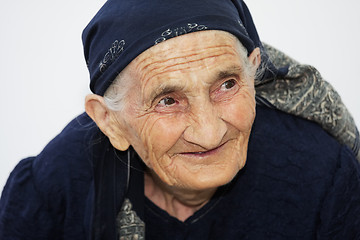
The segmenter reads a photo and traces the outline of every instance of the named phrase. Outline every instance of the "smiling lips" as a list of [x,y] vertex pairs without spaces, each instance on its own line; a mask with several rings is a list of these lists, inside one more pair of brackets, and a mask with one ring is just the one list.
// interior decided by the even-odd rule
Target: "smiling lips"
[[224,143],[213,149],[207,151],[195,152],[186,152],[181,153],[179,154],[187,156],[192,157],[205,157],[210,156],[217,153],[219,151],[220,151],[227,142]]

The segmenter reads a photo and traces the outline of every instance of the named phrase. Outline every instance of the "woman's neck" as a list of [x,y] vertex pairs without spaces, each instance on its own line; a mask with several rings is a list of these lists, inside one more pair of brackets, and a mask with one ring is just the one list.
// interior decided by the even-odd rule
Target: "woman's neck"
[[164,183],[159,179],[155,173],[146,170],[144,178],[145,184],[145,196],[149,198],[153,203],[165,211],[170,215],[176,218],[181,221],[184,221],[191,216],[198,210],[202,207],[209,201],[216,191],[216,189],[198,190],[189,190],[181,188],[177,188],[169,186]]

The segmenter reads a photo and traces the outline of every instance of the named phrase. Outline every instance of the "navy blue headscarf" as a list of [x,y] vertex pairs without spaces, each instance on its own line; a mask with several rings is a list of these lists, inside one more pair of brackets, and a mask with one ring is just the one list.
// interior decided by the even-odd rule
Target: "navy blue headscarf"
[[207,30],[222,30],[235,35],[250,54],[256,47],[260,47],[262,54],[262,63],[266,63],[267,69],[260,80],[273,78],[278,74],[278,70],[270,63],[261,43],[248,8],[242,0],[150,0],[108,0],[84,30],[83,35],[84,52],[91,79],[90,87],[93,92],[102,96],[118,74],[136,57],[147,49],[170,38],[193,32]]

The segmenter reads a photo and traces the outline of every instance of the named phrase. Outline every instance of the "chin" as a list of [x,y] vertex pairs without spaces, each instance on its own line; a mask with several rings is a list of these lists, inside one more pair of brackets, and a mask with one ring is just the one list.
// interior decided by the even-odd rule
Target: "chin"
[[181,180],[183,187],[188,189],[195,190],[204,190],[217,188],[221,186],[225,185],[232,181],[233,179],[241,169],[244,164],[240,166],[230,166],[230,165],[225,168],[216,167],[211,171],[203,171],[199,173],[195,174],[187,174],[187,177],[183,176]]

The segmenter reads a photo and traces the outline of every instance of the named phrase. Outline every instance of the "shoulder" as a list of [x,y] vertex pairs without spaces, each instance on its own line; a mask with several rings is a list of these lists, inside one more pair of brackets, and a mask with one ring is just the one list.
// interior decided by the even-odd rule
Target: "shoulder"
[[287,160],[293,158],[300,158],[299,161],[310,163],[314,165],[327,165],[336,164],[340,151],[343,146],[331,136],[316,123],[276,110],[265,107],[257,106],[257,115],[254,123],[250,143],[251,150],[257,151],[261,149],[269,151],[269,153],[283,155],[281,159]]
[[[41,153],[37,156],[38,162],[55,161],[64,163],[69,159],[82,158],[87,157],[83,154],[89,151],[89,147],[94,139],[93,139],[98,132],[96,124],[84,113],[77,117],[72,120],[58,135],[47,144]],[[63,161],[57,160],[59,158]]]
[[91,177],[93,163],[92,160],[92,147],[95,143],[97,137],[101,136],[94,122],[84,113],[74,119],[65,127],[61,133],[51,140],[39,155],[34,159],[32,168],[34,181],[42,187],[53,189],[56,185],[71,184],[71,182],[65,182],[76,179],[89,181]]
[[[38,156],[25,159],[19,162],[10,175],[1,196],[0,221],[0,237],[22,239],[31,236],[31,239],[56,239],[63,234],[71,234],[78,236],[82,236],[84,217],[89,211],[89,204],[88,200],[91,193],[91,184],[93,176],[91,150],[91,145],[97,132],[95,124],[92,123],[91,119],[84,114],[82,114],[69,123],[62,132],[51,141]],[[20,233],[17,229],[21,229]]]
[[317,124],[313,122],[275,110],[264,107],[257,107],[257,114],[249,141],[248,156],[246,167],[247,174],[257,176],[259,180],[271,189],[271,186],[281,183],[285,189],[296,189],[304,195],[302,196],[311,195],[315,198],[321,199],[324,195],[331,187],[336,178],[344,184],[350,175],[355,176],[360,180],[360,169],[359,164],[351,150],[346,146],[342,145],[325,131]]
[[[255,212],[264,219],[266,225],[273,229],[274,224],[286,224],[293,222],[292,228],[280,233],[292,236],[296,233],[290,231],[302,229],[301,234],[318,232],[321,236],[336,236],[331,234],[336,232],[337,236],[348,236],[338,239],[354,239],[347,237],[358,233],[360,221],[358,220],[360,195],[360,167],[354,155],[349,148],[339,143],[317,124],[279,111],[263,107],[257,107],[257,113],[249,143],[248,158],[244,169],[241,173],[237,182],[238,188],[247,192],[248,209]],[[267,216],[262,216],[263,212],[267,212]],[[275,223],[272,219],[278,219]]]
[[9,177],[8,182],[14,183],[8,190],[13,192],[17,189],[26,189],[30,188],[35,189],[34,193],[41,199],[41,203],[55,210],[63,207],[71,202],[83,201],[85,197],[89,194],[91,182],[93,181],[93,171],[95,158],[92,157],[93,147],[97,142],[97,138],[102,136],[95,124],[85,113],[83,113],[71,121],[54,139],[49,142],[38,156],[29,158],[20,162]]
[[[346,163],[355,166],[359,164],[356,161],[355,157],[347,147],[340,144],[317,124],[282,112],[264,107],[257,107],[257,115],[253,127],[249,143],[248,157],[246,168],[247,173],[257,176],[266,185],[270,184],[268,187],[276,185],[280,182],[287,189],[298,187],[298,191],[303,193],[303,195],[311,194],[316,192],[318,200],[322,198],[331,185],[334,177],[342,164]],[[354,172],[359,169],[353,168]]]

